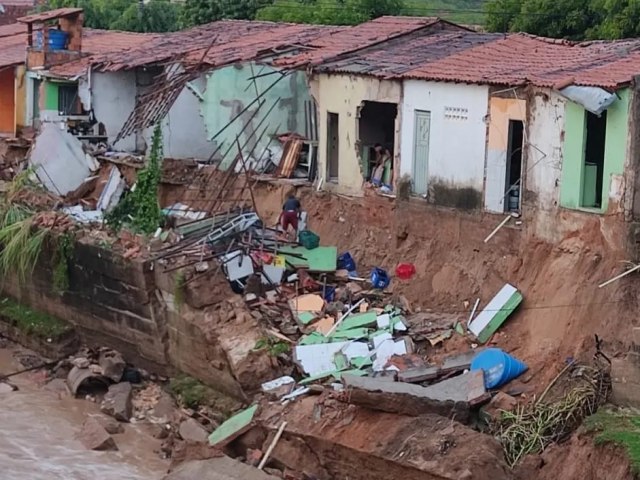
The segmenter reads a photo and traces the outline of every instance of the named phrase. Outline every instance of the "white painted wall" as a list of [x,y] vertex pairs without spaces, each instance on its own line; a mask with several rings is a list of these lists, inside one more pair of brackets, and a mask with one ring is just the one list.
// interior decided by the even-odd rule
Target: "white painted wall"
[[[135,106],[137,93],[144,89],[137,86],[136,73],[132,71],[124,72],[92,72],[91,83],[91,99],[96,119],[105,125],[111,146],[116,150],[133,151],[142,145],[136,145],[136,135],[131,135],[114,143],[115,138],[123,126]],[[163,138],[164,156],[174,158],[190,158],[207,159],[213,150],[213,147],[207,136],[201,111],[201,100],[189,88],[185,88],[174,103],[163,123]],[[143,137],[148,152],[150,148],[153,128],[143,131]],[[206,84],[204,78],[192,82],[195,89],[203,92]]]
[[547,90],[534,92],[533,96],[528,125],[526,125],[527,138],[526,159],[524,177],[524,189],[526,197],[526,202],[544,210],[551,210],[556,208],[559,203],[560,184],[563,155],[563,140],[565,124],[565,100],[559,95]]
[[[204,119],[202,115],[202,102],[196,93],[192,89],[184,88],[167,115],[163,122],[163,145],[165,157],[174,158],[193,158],[207,160],[215,148],[214,144],[208,140],[209,136],[206,130]],[[190,83],[194,90],[203,95],[206,87],[206,79],[202,77]],[[153,129],[145,129],[144,140],[150,150]]]
[[428,169],[428,182],[442,182],[459,188],[470,187],[482,192],[483,188],[487,129],[486,118],[488,111],[488,87],[460,84],[409,80],[404,82],[404,96],[402,106],[401,148],[400,153],[401,175],[407,174],[412,175],[414,148],[414,134],[415,110],[431,111],[431,122]]
[[92,106],[97,120],[105,125],[110,145],[117,150],[130,151],[135,150],[135,136],[130,136],[121,140],[115,146],[113,142],[121,129],[135,105],[136,97],[136,77],[134,71],[125,71],[121,72],[109,72],[105,73],[95,72],[91,73]]

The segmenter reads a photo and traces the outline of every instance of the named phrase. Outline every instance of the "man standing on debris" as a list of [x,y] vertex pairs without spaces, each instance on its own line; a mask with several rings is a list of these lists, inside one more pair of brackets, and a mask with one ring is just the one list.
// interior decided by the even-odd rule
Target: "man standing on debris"
[[298,229],[298,223],[301,213],[301,205],[299,201],[292,192],[288,197],[284,204],[279,220],[283,230],[288,236],[288,230],[289,226],[293,227],[295,237]]

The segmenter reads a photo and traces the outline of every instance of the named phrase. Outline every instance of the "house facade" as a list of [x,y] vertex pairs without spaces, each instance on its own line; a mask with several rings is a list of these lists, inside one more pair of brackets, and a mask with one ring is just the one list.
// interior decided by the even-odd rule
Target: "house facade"
[[[636,52],[638,41],[600,42],[585,44],[557,41],[522,34],[500,35],[465,32],[443,32],[432,35],[407,35],[327,61],[313,69],[312,77],[320,86],[316,97],[320,118],[320,170],[329,172],[326,188],[361,196],[366,188],[368,166],[363,163],[360,144],[368,131],[377,131],[375,126],[362,131],[362,113],[371,99],[397,105],[393,126],[376,132],[376,143],[391,142],[395,159],[392,187],[400,193],[406,185],[413,196],[436,205],[495,213],[535,213],[534,224],[549,225],[559,208],[589,214],[621,214],[631,219],[635,192],[634,157],[637,127],[631,114],[636,100],[635,74],[640,70],[640,57]],[[379,130],[394,113],[390,110],[375,116]],[[331,178],[331,164],[338,165],[338,176]],[[331,134],[336,128],[333,113],[338,113],[338,136]]]

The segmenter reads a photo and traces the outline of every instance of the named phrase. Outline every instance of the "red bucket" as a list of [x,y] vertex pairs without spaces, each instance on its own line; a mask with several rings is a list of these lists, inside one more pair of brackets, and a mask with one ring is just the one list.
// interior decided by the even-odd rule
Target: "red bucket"
[[395,271],[396,277],[402,280],[408,280],[412,278],[416,272],[416,267],[412,264],[406,263],[402,263],[397,266]]

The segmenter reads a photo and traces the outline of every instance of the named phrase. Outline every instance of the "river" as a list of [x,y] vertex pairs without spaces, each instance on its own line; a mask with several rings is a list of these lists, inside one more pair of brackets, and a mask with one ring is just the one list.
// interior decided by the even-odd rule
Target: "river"
[[[125,425],[125,433],[113,436],[120,450],[113,452],[97,452],[88,450],[75,438],[86,416],[99,414],[98,405],[83,399],[76,399],[45,390],[39,385],[43,378],[41,372],[14,376],[11,381],[19,387],[18,391],[0,394],[0,423],[2,430],[0,437],[0,480],[157,480],[162,478],[168,466],[167,462],[162,460],[153,451],[161,444],[147,432],[145,425],[129,424]],[[23,368],[14,358],[15,347],[0,348],[0,374],[6,374]]]

